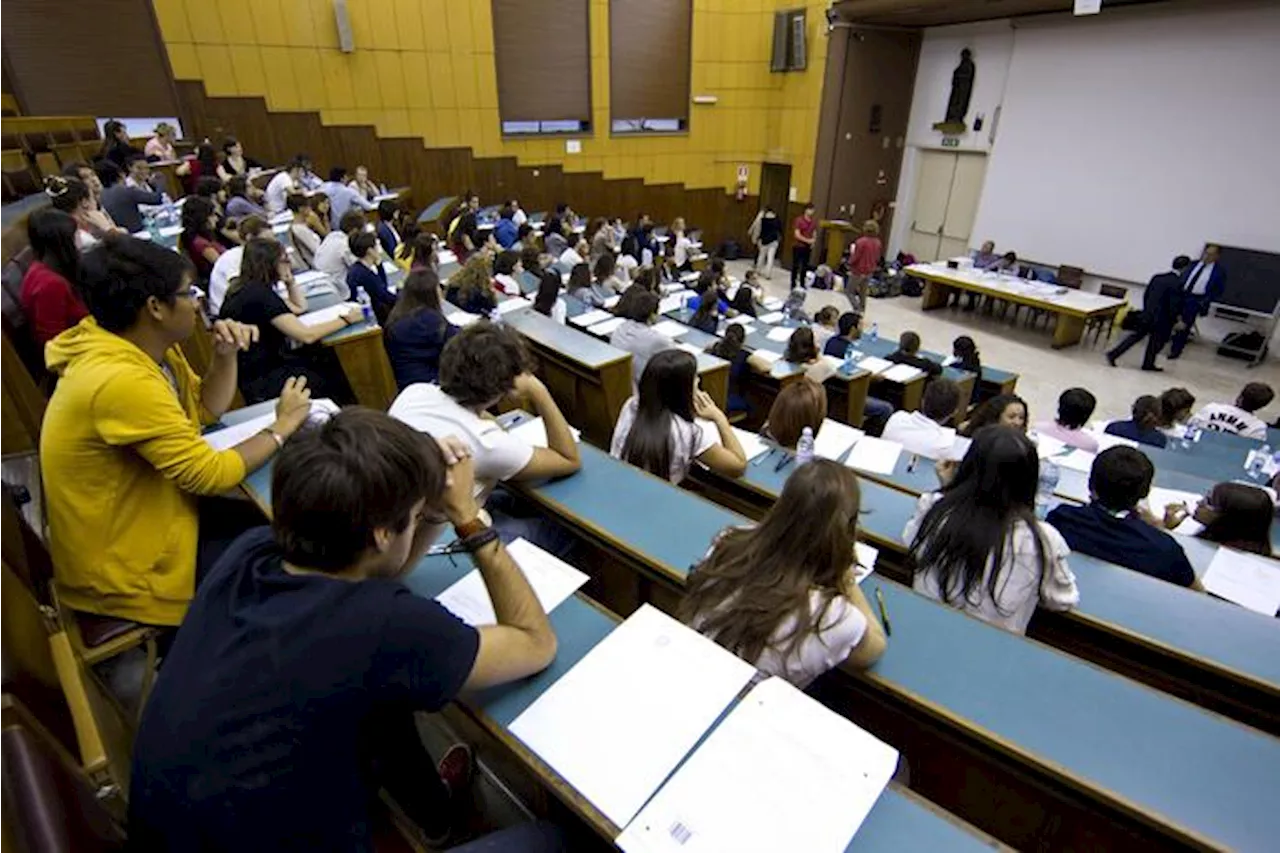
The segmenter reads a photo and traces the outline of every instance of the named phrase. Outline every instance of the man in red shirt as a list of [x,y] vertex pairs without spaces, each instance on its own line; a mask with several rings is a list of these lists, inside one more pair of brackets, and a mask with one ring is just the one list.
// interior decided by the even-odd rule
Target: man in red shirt
[[793,289],[804,285],[813,245],[816,240],[817,222],[814,215],[816,210],[812,204],[807,204],[802,215],[795,219],[793,225],[793,237],[791,277],[791,285]]
[[878,234],[879,230],[878,223],[873,220],[867,220],[864,224],[862,234],[854,243],[850,251],[849,264],[850,272],[846,290],[851,299],[857,293],[860,306],[865,306],[867,302],[869,276],[876,270],[880,263],[883,253],[883,246]]

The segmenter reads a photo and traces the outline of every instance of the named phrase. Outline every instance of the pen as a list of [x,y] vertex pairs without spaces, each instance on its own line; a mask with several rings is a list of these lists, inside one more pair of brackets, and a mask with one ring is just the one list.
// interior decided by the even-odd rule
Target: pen
[[761,455],[751,463],[758,466],[771,457],[777,449],[776,447],[769,447],[767,452]]
[[909,458],[908,464],[906,470],[909,473],[913,472],[916,465],[918,461],[918,456],[913,453]]
[[775,466],[775,473],[783,470],[786,466],[792,462],[794,457],[789,454],[784,454],[784,458]]
[[876,591],[876,596],[880,617],[885,630],[886,636],[892,636],[891,624],[887,612],[881,588],[877,584]]

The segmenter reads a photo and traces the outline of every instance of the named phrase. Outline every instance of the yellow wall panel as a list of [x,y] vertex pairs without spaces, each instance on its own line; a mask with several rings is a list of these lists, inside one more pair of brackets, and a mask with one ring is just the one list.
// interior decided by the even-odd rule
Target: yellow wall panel
[[411,110],[418,109],[429,109],[432,105],[428,56],[425,52],[406,52],[401,55],[401,66],[407,104]]
[[[356,51],[376,49],[380,46],[376,43],[372,20],[373,12],[369,0],[349,0],[347,7],[353,42]],[[332,7],[331,1],[328,5]]]
[[433,104],[437,107],[456,108],[459,104],[454,86],[452,61],[449,55],[443,54],[429,54],[429,84],[432,94]]
[[477,76],[478,102],[481,107],[494,110],[498,108],[496,73],[496,68],[493,54],[476,54],[474,63]]
[[[288,44],[292,46],[337,47],[336,26],[332,11],[332,4],[323,0],[277,0],[285,28],[285,36]],[[322,28],[325,35],[320,34]],[[317,20],[317,14],[322,17]]]
[[[288,47],[265,46],[260,49],[267,80],[267,99],[270,106],[278,110],[297,110],[303,108],[294,74],[294,66]],[[315,85],[321,81],[303,80],[304,84]]]
[[[393,3],[388,0],[357,0],[368,7],[368,18],[372,35],[370,46],[378,50],[387,49],[402,49]],[[352,4],[350,0],[348,5]]]
[[472,48],[475,52],[492,54],[494,50],[493,41],[491,3],[480,1],[458,4],[470,8],[472,24]]
[[456,95],[457,103],[460,108],[474,108],[479,106],[479,99],[477,85],[476,57],[454,55],[451,60],[453,85]]
[[381,101],[383,108],[403,109],[408,106],[404,76],[401,61],[402,54],[397,51],[374,51]]
[[226,38],[222,28],[222,23],[215,4],[193,0],[186,0],[185,5],[187,21],[192,38],[196,43],[226,45]]
[[162,38],[167,44],[180,43],[190,43],[192,38],[183,0],[153,0],[154,7]]
[[350,57],[343,55],[336,51],[325,50],[320,52],[320,64],[326,99],[330,107],[337,110],[357,109],[358,103],[353,82],[352,69],[354,64]]
[[457,109],[444,108],[435,110],[438,140],[436,144],[447,147],[454,147],[463,143]]
[[[251,11],[251,23],[255,30],[258,42],[263,45],[283,46],[289,44],[285,20],[281,10],[280,0],[252,0],[249,4]],[[228,17],[224,12],[224,26],[229,26]],[[225,0],[219,0],[218,6],[222,6]],[[253,33],[248,37],[252,39]]]
[[214,45],[198,44],[196,49],[202,76],[209,96],[236,96],[240,95],[230,60],[229,51],[225,45],[218,44]]
[[388,137],[407,137],[411,135],[410,112],[406,109],[385,109],[376,125],[376,130],[380,135]]
[[352,82],[357,106],[368,109],[382,108],[382,100],[378,70],[377,51],[367,50],[357,50],[349,56],[351,63]]
[[238,94],[249,96],[265,96],[268,90],[267,77],[262,61],[259,48],[251,45],[234,45],[229,48],[230,61],[234,65]]
[[427,145],[436,145],[436,130],[435,113],[431,110],[422,110],[410,109],[410,127],[413,134],[422,138]]
[[446,31],[442,35],[448,40],[448,49],[455,54],[471,54],[474,50],[475,40],[473,34],[473,24],[471,12],[469,6],[474,4],[466,2],[458,2],[454,1],[447,6],[443,23]]
[[175,78],[179,80],[200,80],[202,76],[200,63],[194,45],[178,43],[168,43],[167,48],[170,64]]
[[411,51],[421,51],[425,50],[420,0],[394,0],[393,8],[396,28],[402,50]]
[[329,106],[328,93],[323,84],[325,77],[321,52],[312,47],[285,48],[297,87],[297,108],[313,110]]
[[445,52],[449,51],[449,46],[445,14],[445,0],[421,0],[421,11],[423,39],[427,51],[432,53]]

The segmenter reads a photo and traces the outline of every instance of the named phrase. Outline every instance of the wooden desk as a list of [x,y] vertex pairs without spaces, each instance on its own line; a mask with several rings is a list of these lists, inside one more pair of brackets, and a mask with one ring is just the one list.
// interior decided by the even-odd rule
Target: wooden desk
[[840,263],[848,252],[848,248],[856,237],[858,229],[852,222],[844,220],[821,220],[819,224],[820,238],[824,245],[823,262],[833,270],[839,267]]
[[[447,227],[447,223],[442,223],[441,219],[457,200],[457,196],[446,196],[437,199],[425,208],[418,216],[419,225],[428,226],[438,224]],[[446,235],[441,234],[442,238]]]
[[[926,311],[946,307],[953,292],[963,290],[1048,312],[1056,316],[1052,347],[1061,348],[1080,343],[1087,320],[1115,315],[1127,301],[1065,288],[1052,288],[1066,293],[1046,295],[1030,292],[1038,283],[1008,276],[964,270],[953,270],[929,264],[914,264],[906,272],[925,281],[921,308]],[[1053,286],[1038,284],[1042,289]]]
[[385,412],[396,397],[398,390],[385,348],[382,328],[375,323],[360,322],[330,334],[321,340],[323,345],[332,348],[357,400],[361,405]]

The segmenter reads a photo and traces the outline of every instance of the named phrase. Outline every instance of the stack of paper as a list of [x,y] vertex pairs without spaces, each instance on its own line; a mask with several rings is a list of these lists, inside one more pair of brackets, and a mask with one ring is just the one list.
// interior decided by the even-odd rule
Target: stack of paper
[[865,436],[865,432],[826,417],[821,425],[815,438],[814,449],[815,456],[832,460],[837,460],[851,447]]
[[769,340],[777,342],[788,342],[796,330],[795,328],[785,327],[777,327],[769,330],[766,336]]
[[869,372],[873,375],[878,375],[887,371],[895,366],[893,363],[881,358],[875,356],[865,355],[856,363],[858,367]]
[[757,349],[751,355],[771,365],[776,363],[781,360],[782,355],[773,351]]
[[899,443],[863,435],[856,443],[843,464],[856,470],[882,474],[891,474],[895,469],[903,447]]
[[784,315],[780,312],[773,312],[762,315],[757,318],[758,321],[765,324],[775,324],[780,322],[784,319]]
[[691,329],[687,326],[673,320],[663,320],[652,327],[654,331],[673,339],[675,339],[688,333]]
[[682,297],[688,295],[680,292],[688,290],[681,282],[668,282],[660,285],[660,289],[662,293],[666,294],[681,293]]
[[878,558],[878,549],[858,540],[855,544],[855,554],[856,564],[854,568],[855,572],[855,581],[859,584],[874,571],[875,564]]
[[1163,519],[1168,506],[1184,506],[1188,515],[1173,531],[1183,535],[1193,536],[1203,530],[1203,525],[1191,518],[1190,513],[1194,511],[1201,499],[1201,495],[1191,492],[1156,487],[1152,487],[1146,500],[1148,508],[1157,518]]
[[480,320],[480,315],[470,313],[458,310],[448,314],[446,319],[453,325],[459,327],[466,327]]
[[360,311],[360,306],[352,302],[345,302],[325,308],[299,315],[298,320],[305,326],[317,326],[339,318],[351,310]]
[[612,317],[604,321],[593,325],[588,328],[589,333],[599,336],[608,336],[616,329],[626,321],[623,317]]
[[[276,421],[276,414],[274,410],[263,415],[204,434],[205,441],[216,450],[221,451],[232,448],[267,428]],[[331,399],[323,398],[312,401],[308,420],[319,419],[326,419],[340,409]]]
[[604,308],[612,310],[621,300],[621,295],[615,295],[605,299]]
[[676,342],[675,347],[697,356],[705,354],[705,350],[702,348],[690,343],[684,342]]
[[669,312],[678,310],[682,307],[685,296],[681,291],[677,293],[663,297],[660,301],[658,308],[658,314],[665,314]]
[[954,439],[953,443],[949,449],[941,456],[941,459],[951,461],[962,461],[967,453],[972,441],[972,439],[957,435]]
[[808,853],[840,853],[846,849],[897,768],[897,751],[776,676],[755,686],[617,838],[617,845],[627,853],[687,853],[691,851],[804,851]]
[[[754,668],[721,647],[647,604],[616,628],[512,722],[510,730],[612,822],[625,827],[664,780],[697,743],[756,672]],[[838,791],[843,801],[849,792]]]
[[902,364],[896,364],[888,369],[883,371],[879,375],[886,380],[904,384],[915,380],[924,375],[924,371],[910,365]]
[[769,309],[775,311],[782,308],[784,304],[784,299],[777,297],[769,297],[763,300],[764,306]]
[[1037,446],[1038,453],[1041,458],[1050,457],[1054,457],[1065,452],[1068,446],[1065,443],[1053,437],[1040,433],[1036,433],[1032,436]]
[[1099,452],[1101,452],[1115,446],[1125,446],[1133,448],[1140,448],[1139,442],[1099,431],[1092,433],[1099,445]]
[[[509,429],[509,433],[518,437],[531,446],[539,448],[548,448],[548,443],[544,419],[539,416]],[[576,442],[580,442],[581,430],[571,426],[569,428]]]
[[1280,565],[1275,561],[1255,555],[1220,547],[1200,580],[1205,589],[1209,592],[1266,616],[1275,616],[1280,608]]
[[593,309],[573,317],[569,317],[569,322],[580,327],[587,327],[611,318],[613,316],[610,312],[600,309]]
[[745,458],[749,461],[757,457],[769,449],[769,446],[758,434],[732,426],[733,431],[744,451]]
[[521,297],[512,297],[499,302],[496,310],[501,317],[513,311],[532,306],[532,304],[529,300]]
[[[527,579],[545,612],[549,613],[587,582],[587,575],[522,538],[516,540],[505,548]],[[463,621],[474,627],[497,624],[497,620],[489,594],[479,570],[474,570],[436,596],[436,600]]]

